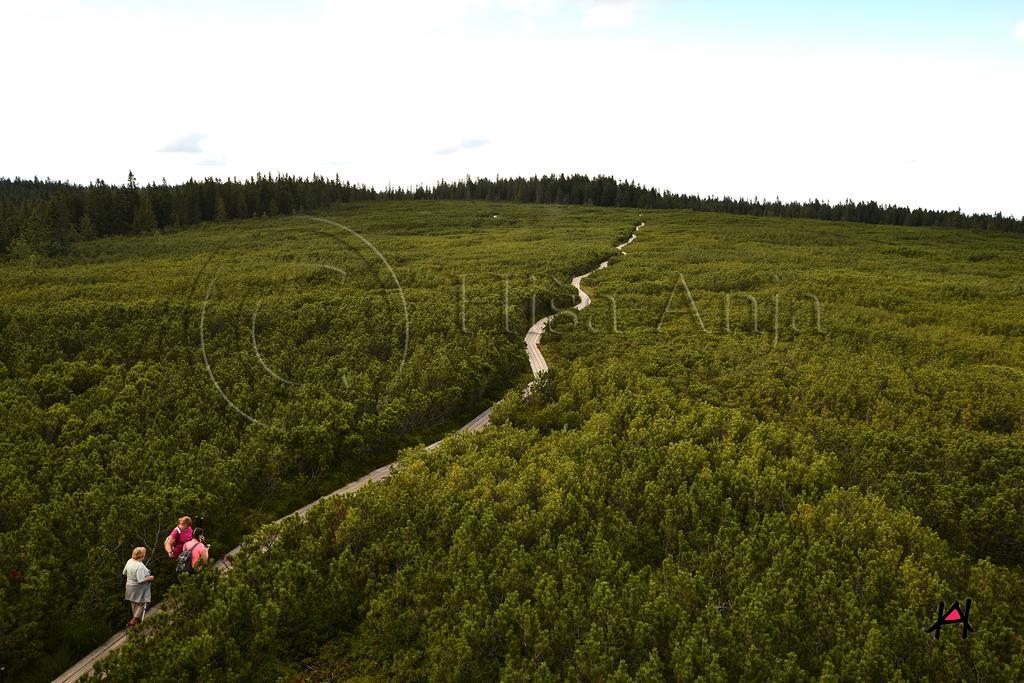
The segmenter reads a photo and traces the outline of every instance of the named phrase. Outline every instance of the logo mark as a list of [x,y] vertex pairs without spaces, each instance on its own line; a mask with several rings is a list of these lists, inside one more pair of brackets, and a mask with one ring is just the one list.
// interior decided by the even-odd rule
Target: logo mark
[[945,605],[943,601],[938,602],[937,617],[935,623],[926,630],[926,633],[933,633],[936,640],[940,639],[941,629],[944,626],[950,626],[958,624],[962,625],[962,639],[967,639],[970,633],[976,631],[969,623],[969,616],[972,604],[972,598],[967,598],[965,602],[965,607],[961,610],[959,601],[955,601],[950,608],[949,611],[945,611]]

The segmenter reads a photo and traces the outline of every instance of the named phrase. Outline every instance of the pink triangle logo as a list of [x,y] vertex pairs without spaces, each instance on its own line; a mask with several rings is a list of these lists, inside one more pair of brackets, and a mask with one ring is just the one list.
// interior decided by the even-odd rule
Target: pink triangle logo
[[949,622],[953,622],[957,621],[961,619],[961,615],[957,609],[953,609],[945,618],[945,621]]

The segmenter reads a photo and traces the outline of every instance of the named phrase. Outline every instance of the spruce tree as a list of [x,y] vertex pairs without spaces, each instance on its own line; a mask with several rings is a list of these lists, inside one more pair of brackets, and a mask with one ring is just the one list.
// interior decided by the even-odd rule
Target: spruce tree
[[215,221],[222,222],[228,219],[227,212],[224,200],[222,196],[219,193],[216,198],[215,207]]
[[133,232],[140,233],[150,232],[157,229],[157,220],[150,197],[149,192],[144,192],[141,197],[139,205],[136,210],[133,220]]

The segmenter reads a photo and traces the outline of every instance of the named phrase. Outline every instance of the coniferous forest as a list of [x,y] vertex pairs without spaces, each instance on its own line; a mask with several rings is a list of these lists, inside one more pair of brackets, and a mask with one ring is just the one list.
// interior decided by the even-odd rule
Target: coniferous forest
[[1024,0],[953,2],[670,2],[662,0],[305,0],[290,2],[0,0],[0,55],[8,97],[0,109],[0,683],[455,683],[1024,682],[1024,191]]
[[258,175],[243,181],[208,178],[176,185],[160,184],[139,185],[130,171],[126,184],[118,186],[98,180],[86,186],[36,179],[0,179],[0,253],[64,254],[75,241],[111,235],[135,234],[228,219],[287,215],[314,211],[338,202],[375,199],[456,199],[641,208],[679,208],[710,212],[909,226],[930,226],[1024,232],[1024,221],[999,214],[969,214],[851,201],[835,204],[820,201],[794,202],[707,197],[662,191],[604,176],[571,175],[443,181],[429,187],[379,189],[314,175],[311,179],[285,175]]
[[156,235],[108,237],[76,244],[69,255],[18,260],[0,266],[0,330],[0,401],[5,419],[0,427],[0,569],[0,652],[8,672],[35,671],[47,681],[122,624],[122,567],[131,547],[148,546],[158,595],[173,583],[173,564],[152,556],[180,515],[204,516],[218,554],[258,527],[393,459],[400,448],[440,437],[497,399],[528,367],[521,343],[529,318],[549,311],[552,299],[572,291],[562,282],[597,260],[631,227],[623,215],[567,214],[539,207],[494,217],[490,206],[464,203],[381,203],[346,205],[329,217],[353,226],[388,259],[386,266],[359,238],[333,225],[281,217],[226,223]]
[[[232,569],[173,580],[169,560],[154,556],[155,596],[169,606],[99,666],[105,680],[750,680],[1022,680],[1024,674],[1024,288],[1024,245],[1012,221],[994,231],[958,214],[941,228],[645,206],[642,197],[670,201],[640,187],[623,208],[582,190],[631,188],[607,179],[550,179],[452,185],[388,196],[335,182],[276,179],[149,188],[156,224],[133,235],[127,207],[147,189],[104,188],[124,213],[118,228],[0,264],[0,397],[5,417],[0,436],[0,652],[16,679],[47,681],[124,623],[122,564],[133,546],[158,547],[179,514],[203,515],[216,553],[246,539]],[[265,524],[397,456],[395,475],[278,525]],[[99,189],[18,183],[4,211],[36,211]],[[551,368],[529,392],[523,333],[534,319],[555,311],[541,346]],[[938,603],[972,598],[970,638],[947,626],[938,640],[929,632]],[[423,448],[496,401],[492,427]],[[594,304],[577,312],[568,280],[610,257],[610,266],[583,280]],[[287,214],[300,209],[357,229],[387,261],[387,267],[349,232]],[[220,191],[228,189],[246,197],[244,214],[230,214]],[[612,249],[643,222],[638,238],[619,256]],[[436,201],[426,195],[462,191],[464,201]],[[529,186],[535,195],[485,196]]]

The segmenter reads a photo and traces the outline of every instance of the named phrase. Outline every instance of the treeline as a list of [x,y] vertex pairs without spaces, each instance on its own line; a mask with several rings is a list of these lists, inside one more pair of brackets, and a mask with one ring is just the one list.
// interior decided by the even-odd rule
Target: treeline
[[442,181],[433,187],[419,187],[411,193],[414,199],[476,199],[534,203],[577,204],[654,209],[689,209],[698,211],[758,216],[767,216],[910,226],[930,226],[1024,232],[1024,220],[1001,214],[965,214],[960,211],[937,211],[868,202],[847,202],[832,204],[820,201],[796,202],[738,199],[727,196],[722,197],[679,194],[638,185],[630,181],[618,181],[612,176],[552,175],[532,178],[467,179],[452,183]]
[[202,181],[190,180],[180,185],[155,184],[140,187],[130,171],[125,186],[111,185],[99,180],[85,186],[47,180],[0,179],[0,253],[22,250],[52,255],[64,252],[75,241],[113,235],[137,234],[213,221],[297,213],[315,210],[335,203],[392,197],[402,195],[315,175],[310,179],[284,175],[273,177],[260,174],[244,181],[207,178]]
[[437,185],[379,190],[336,178],[257,175],[246,180],[209,178],[176,185],[160,184],[138,185],[131,171],[125,186],[109,185],[100,179],[86,186],[48,180],[0,179],[0,254],[27,251],[52,255],[64,252],[75,241],[109,235],[141,233],[203,222],[314,211],[334,203],[378,199],[454,199],[694,210],[756,216],[768,216],[910,226],[926,226],[1024,232],[1024,220],[1001,214],[966,214],[960,211],[937,211],[868,202],[788,202],[679,194],[618,180],[611,176],[561,175],[487,179],[466,178],[456,182],[440,181]]

